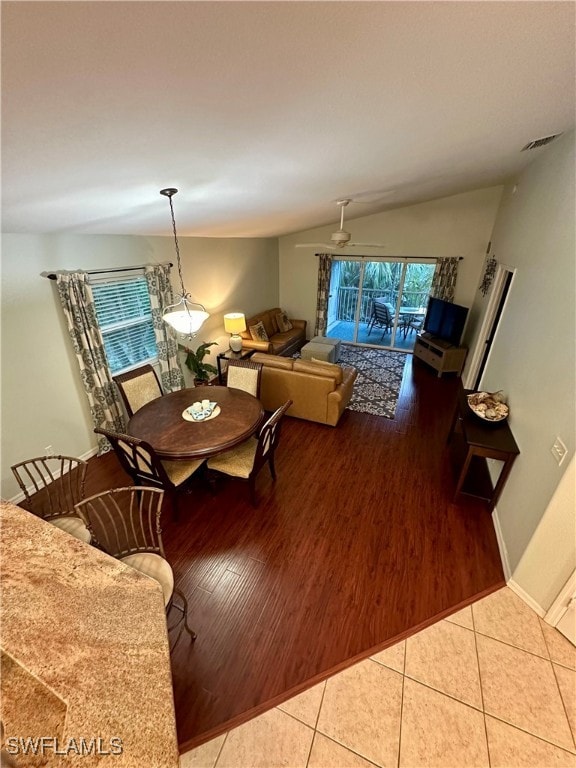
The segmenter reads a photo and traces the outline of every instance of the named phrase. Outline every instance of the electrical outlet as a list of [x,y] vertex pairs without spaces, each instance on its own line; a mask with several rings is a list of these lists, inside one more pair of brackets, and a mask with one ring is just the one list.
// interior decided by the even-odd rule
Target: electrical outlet
[[551,448],[551,453],[555,458],[559,466],[562,464],[567,454],[567,448],[560,437],[557,436],[553,445]]
[[54,455],[54,451],[52,445],[47,445],[44,450],[45,456],[46,456],[50,457]]

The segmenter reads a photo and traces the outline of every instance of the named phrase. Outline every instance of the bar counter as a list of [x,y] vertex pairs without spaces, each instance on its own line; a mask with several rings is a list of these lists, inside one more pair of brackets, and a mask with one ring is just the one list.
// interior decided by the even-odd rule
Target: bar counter
[[[12,504],[0,501],[1,545],[0,575],[1,579],[2,713],[5,746],[16,766],[127,768],[177,768],[179,762],[167,630],[161,588],[155,581]],[[24,756],[22,739],[37,740],[27,742],[29,754]]]

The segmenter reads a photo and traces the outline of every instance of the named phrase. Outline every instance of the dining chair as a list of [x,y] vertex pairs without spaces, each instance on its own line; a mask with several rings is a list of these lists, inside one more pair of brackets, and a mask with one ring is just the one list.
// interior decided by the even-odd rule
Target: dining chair
[[126,408],[129,417],[147,403],[152,400],[163,395],[160,383],[154,368],[148,364],[138,368],[116,376],[112,377],[119,390]]
[[[82,518],[91,535],[93,543],[105,552],[157,581],[162,588],[165,609],[168,618],[172,606],[182,612],[185,629],[194,641],[196,635],[188,624],[188,605],[186,597],[174,585],[174,574],[165,554],[161,533],[161,514],[164,490],[150,487],[133,486],[104,491],[81,501],[76,506],[77,513]],[[181,606],[174,601],[174,595],[179,598]]]
[[228,361],[227,374],[227,386],[245,391],[257,398],[260,398],[260,390],[263,364],[246,360],[234,360]]
[[252,504],[257,507],[255,483],[256,476],[265,464],[269,464],[272,479],[276,481],[275,463],[275,451],[279,441],[281,421],[283,416],[292,404],[293,400],[288,400],[273,413],[260,429],[257,436],[253,436],[237,446],[214,456],[208,459],[207,466],[209,470],[219,473],[248,481]]
[[30,458],[10,467],[25,497],[22,507],[86,543],[90,542],[90,534],[83,522],[74,511],[75,504],[83,498],[87,463],[81,459],[62,455]]
[[193,475],[203,463],[205,459],[193,460],[161,460],[149,443],[122,433],[117,433],[101,428],[95,428],[94,432],[104,436],[109,440],[123,469],[132,479],[135,485],[144,485],[163,489],[168,493],[171,499],[174,520],[178,519],[178,495],[185,490]]

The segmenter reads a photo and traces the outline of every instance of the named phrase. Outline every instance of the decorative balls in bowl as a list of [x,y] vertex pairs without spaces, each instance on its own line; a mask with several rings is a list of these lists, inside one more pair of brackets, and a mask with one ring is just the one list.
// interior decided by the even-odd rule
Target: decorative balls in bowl
[[468,404],[473,413],[484,422],[494,424],[500,423],[506,420],[509,414],[509,408],[501,391],[493,393],[483,392],[472,393],[467,396]]

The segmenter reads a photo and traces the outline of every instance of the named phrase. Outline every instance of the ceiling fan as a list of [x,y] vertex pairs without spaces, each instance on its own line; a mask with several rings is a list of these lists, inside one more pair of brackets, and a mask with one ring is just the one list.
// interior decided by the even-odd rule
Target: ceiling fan
[[322,247],[331,250],[347,247],[382,248],[386,247],[382,244],[376,243],[363,243],[351,242],[351,234],[343,228],[344,222],[344,208],[351,202],[351,198],[345,199],[337,200],[336,203],[341,208],[340,217],[340,227],[337,231],[332,233],[330,238],[330,242],[320,243],[298,243],[295,247]]

